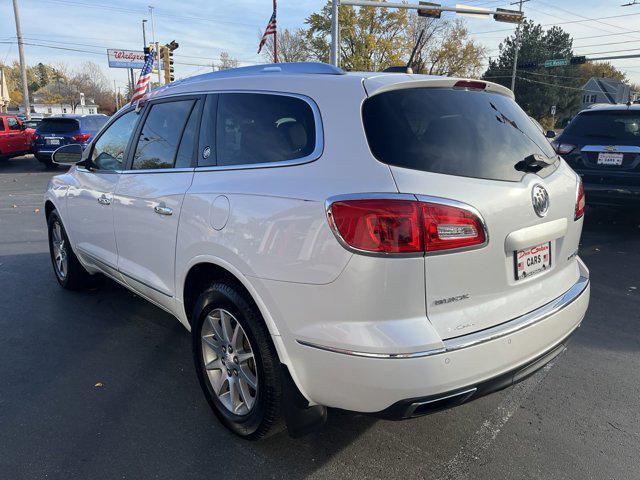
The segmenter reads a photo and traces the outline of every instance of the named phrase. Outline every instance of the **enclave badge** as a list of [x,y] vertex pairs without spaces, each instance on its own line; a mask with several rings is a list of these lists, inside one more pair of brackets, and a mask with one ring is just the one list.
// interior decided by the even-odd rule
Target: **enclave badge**
[[533,208],[536,214],[540,217],[544,217],[547,213],[549,208],[550,202],[549,196],[547,191],[541,184],[536,184],[532,190],[532,200]]

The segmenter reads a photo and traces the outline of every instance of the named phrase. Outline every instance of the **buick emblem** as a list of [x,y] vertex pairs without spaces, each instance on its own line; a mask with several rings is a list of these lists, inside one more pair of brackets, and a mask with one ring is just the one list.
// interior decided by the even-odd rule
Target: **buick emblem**
[[616,146],[608,146],[604,149],[608,152],[612,152],[616,151]]
[[532,190],[532,200],[533,208],[536,214],[540,217],[544,217],[547,213],[549,208],[550,202],[548,193],[546,189],[540,184],[536,184]]

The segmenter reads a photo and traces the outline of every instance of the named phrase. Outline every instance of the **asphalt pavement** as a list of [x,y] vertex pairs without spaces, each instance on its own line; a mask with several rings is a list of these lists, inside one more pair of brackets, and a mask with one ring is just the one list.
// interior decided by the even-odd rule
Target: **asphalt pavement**
[[219,425],[201,393],[192,364],[189,334],[174,318],[112,282],[93,292],[64,292],[55,281],[48,254],[42,196],[49,178],[58,172],[49,171],[31,157],[21,157],[0,164],[0,479],[100,479],[335,478],[524,479],[640,479],[640,214],[606,209],[588,209],[580,253],[591,271],[592,294],[589,312],[563,355],[523,383],[455,409],[409,421],[393,422],[331,410],[324,431],[295,441],[283,433],[257,444],[240,440]]

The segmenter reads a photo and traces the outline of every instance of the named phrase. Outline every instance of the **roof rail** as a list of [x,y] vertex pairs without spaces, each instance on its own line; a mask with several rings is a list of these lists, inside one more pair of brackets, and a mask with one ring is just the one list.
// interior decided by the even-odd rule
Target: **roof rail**
[[217,71],[191,77],[173,83],[173,85],[202,81],[202,80],[234,77],[258,75],[279,74],[303,74],[326,75],[344,75],[345,73],[342,69],[329,64],[318,62],[291,62],[287,63],[281,63],[265,64],[242,67]]

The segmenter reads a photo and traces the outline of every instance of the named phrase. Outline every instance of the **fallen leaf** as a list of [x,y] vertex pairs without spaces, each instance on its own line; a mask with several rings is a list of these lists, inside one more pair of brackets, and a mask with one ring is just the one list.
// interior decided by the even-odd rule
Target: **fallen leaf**
[[17,205],[16,204],[12,204],[12,208],[17,208]]
[[105,385],[101,382],[98,382],[93,386],[97,388],[101,388]]
[[34,210],[34,214],[35,212],[36,214],[40,212],[40,210],[41,209],[37,208]]

